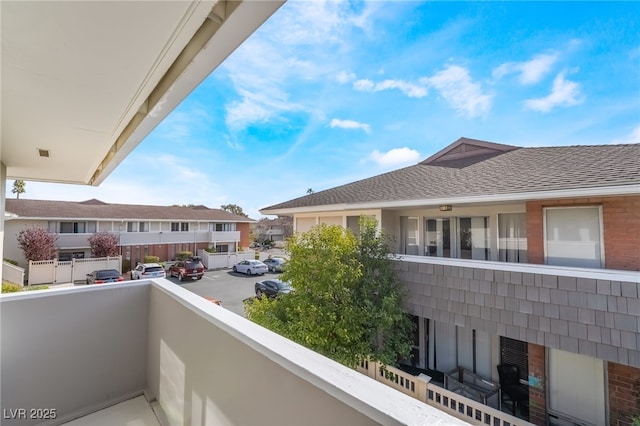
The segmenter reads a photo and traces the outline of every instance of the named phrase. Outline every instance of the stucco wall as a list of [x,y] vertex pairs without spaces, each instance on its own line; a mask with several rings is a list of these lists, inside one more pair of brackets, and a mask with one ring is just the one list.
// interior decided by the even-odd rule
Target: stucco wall
[[[270,360],[257,348],[250,348],[197,314],[184,308],[181,304],[157,288],[152,288],[151,299],[148,376],[151,392],[157,397],[172,425],[209,424],[256,424],[299,425],[372,425],[372,420]],[[186,323],[190,329],[187,333],[183,328]]]
[[17,236],[21,230],[33,227],[39,227],[47,229],[49,224],[46,220],[42,221],[26,220],[7,220],[5,223],[4,246],[4,258],[12,259],[18,262],[20,267],[26,268],[29,264],[24,257],[23,251],[18,247]]
[[[144,390],[146,382],[146,369],[149,286],[134,283],[52,290],[3,295],[0,299],[0,340],[2,349],[1,370],[1,404],[4,409],[55,408],[59,419],[79,410],[98,407],[124,395]],[[3,425],[25,425],[38,423],[43,420],[27,419],[2,420]]]

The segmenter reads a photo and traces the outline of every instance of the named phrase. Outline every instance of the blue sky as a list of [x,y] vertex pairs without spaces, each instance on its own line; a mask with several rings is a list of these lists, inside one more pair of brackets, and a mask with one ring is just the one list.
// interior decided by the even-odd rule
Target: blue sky
[[[318,191],[420,162],[462,136],[520,146],[584,145],[640,142],[640,2],[355,2],[290,0],[216,70],[112,172],[100,187],[27,182],[23,198],[79,201],[97,197],[105,202],[161,205],[200,204],[215,208],[227,203],[239,204],[252,218],[260,219],[260,208],[305,195],[308,188]],[[8,181],[7,197],[14,197]]]

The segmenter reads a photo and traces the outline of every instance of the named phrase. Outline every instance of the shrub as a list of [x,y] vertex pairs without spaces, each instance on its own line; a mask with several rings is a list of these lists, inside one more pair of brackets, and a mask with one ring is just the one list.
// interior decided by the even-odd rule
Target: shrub
[[124,273],[126,273],[130,271],[131,269],[131,261],[126,259],[122,261],[122,268],[121,272]]
[[37,285],[33,286],[29,286],[24,288],[25,291],[40,290],[49,289],[49,286],[47,285]]
[[118,236],[107,232],[99,232],[95,233],[88,239],[91,251],[93,257],[114,257],[118,255]]
[[8,293],[17,292],[21,291],[21,286],[11,283],[3,283],[2,286],[2,293]]
[[143,263],[158,263],[160,262],[160,258],[157,256],[144,256]]
[[18,262],[14,260],[5,258],[2,260],[4,261],[11,264],[15,266],[18,266]]
[[56,252],[56,248],[55,244],[58,236],[48,230],[40,227],[31,227],[33,228],[24,229],[19,232],[17,238],[19,247],[23,250],[25,258],[28,261],[50,260],[55,258]]
[[190,251],[181,251],[183,252],[178,252],[176,255],[176,259],[179,260],[187,260],[193,257],[193,253]]

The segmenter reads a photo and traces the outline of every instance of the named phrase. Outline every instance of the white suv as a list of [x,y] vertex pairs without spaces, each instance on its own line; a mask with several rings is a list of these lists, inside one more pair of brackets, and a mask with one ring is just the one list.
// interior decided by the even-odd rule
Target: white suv
[[138,263],[135,269],[131,270],[131,279],[134,280],[140,279],[161,278],[166,278],[166,273],[164,269],[160,264],[156,263]]

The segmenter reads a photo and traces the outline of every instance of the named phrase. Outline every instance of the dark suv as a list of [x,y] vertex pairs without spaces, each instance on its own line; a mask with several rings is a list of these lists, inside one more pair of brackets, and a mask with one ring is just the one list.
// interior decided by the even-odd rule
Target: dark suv
[[187,278],[200,280],[203,277],[205,270],[204,266],[199,258],[193,258],[189,260],[179,261],[173,264],[169,269],[169,275],[173,277],[177,277],[180,282]]

